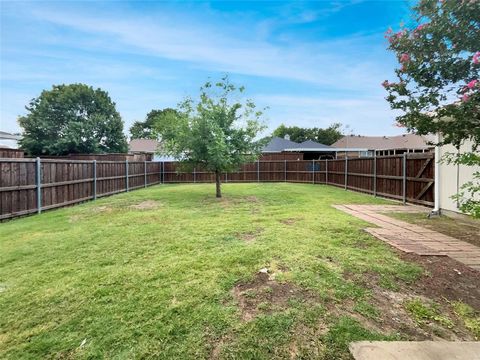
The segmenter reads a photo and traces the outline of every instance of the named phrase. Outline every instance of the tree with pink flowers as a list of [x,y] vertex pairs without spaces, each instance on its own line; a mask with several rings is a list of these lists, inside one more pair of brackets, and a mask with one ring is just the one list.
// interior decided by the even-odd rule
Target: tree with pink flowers
[[[397,80],[393,82],[385,80],[382,84],[388,93],[387,99],[393,109],[400,110],[400,114],[396,119],[399,125],[419,134],[442,133],[442,144],[452,144],[458,148],[467,141],[473,142],[472,152],[452,157],[446,160],[469,165],[480,165],[479,147],[480,143],[480,0],[421,0],[413,8],[414,18],[414,26],[403,26],[396,32],[389,29],[386,34],[389,44],[388,49],[394,52],[399,62],[399,66],[395,71]],[[465,211],[480,216],[480,202],[474,200],[474,194],[480,192],[480,172],[477,176],[478,183],[466,184],[459,196]]]

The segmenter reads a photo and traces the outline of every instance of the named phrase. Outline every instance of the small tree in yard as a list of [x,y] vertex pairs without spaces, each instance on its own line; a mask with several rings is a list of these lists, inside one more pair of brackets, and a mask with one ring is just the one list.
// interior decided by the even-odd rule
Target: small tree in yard
[[178,105],[177,113],[172,112],[158,119],[154,127],[163,144],[162,154],[174,157],[180,161],[183,166],[189,168],[198,167],[215,173],[216,189],[216,197],[221,198],[221,173],[230,172],[238,168],[241,164],[254,161],[259,157],[263,142],[256,140],[257,136],[264,128],[260,120],[263,114],[251,100],[241,101],[235,98],[243,94],[244,88],[235,86],[229,82],[228,76],[215,84],[208,82],[200,88],[200,97],[198,101],[188,98]]
[[[396,118],[399,125],[423,135],[431,133],[442,133],[443,139],[438,145],[451,144],[458,148],[467,141],[471,141],[473,145],[471,151],[460,154],[452,154],[443,161],[476,166],[480,165],[480,157],[478,150],[480,142],[480,0],[421,0],[413,9],[415,16],[415,27],[403,27],[397,32],[387,31],[386,38],[390,41],[389,49],[396,54],[401,66],[395,70],[398,79],[397,83],[386,81],[382,84],[389,93],[387,98],[393,109],[401,110],[402,114]],[[474,181],[463,185],[462,190],[457,196],[462,210],[475,216],[480,216],[480,201],[476,197],[480,192],[480,172],[476,172]]]

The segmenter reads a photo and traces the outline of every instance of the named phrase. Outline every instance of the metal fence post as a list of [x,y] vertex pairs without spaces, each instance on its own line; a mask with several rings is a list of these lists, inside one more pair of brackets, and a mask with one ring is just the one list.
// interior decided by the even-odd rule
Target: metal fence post
[[97,164],[96,160],[93,160],[93,199],[96,200],[97,196]]
[[328,184],[328,161],[329,160],[325,159],[325,184]]
[[348,178],[348,157],[346,154],[345,161],[345,173],[344,177],[345,185],[345,190],[347,190]]
[[407,170],[406,168],[407,164],[407,153],[404,153],[403,156],[403,162],[402,160],[403,166],[402,165],[403,175],[403,185],[402,183],[403,189],[403,204],[406,204],[406,180],[407,180],[406,176]]
[[147,163],[148,162],[144,161],[144,186],[146,189],[147,185]]
[[36,182],[37,192],[36,196],[37,206],[37,213],[41,213],[41,204],[42,200],[41,191],[41,161],[39,157],[37,157],[36,160]]
[[128,160],[125,160],[125,172],[126,190],[128,193],[129,189],[129,167]]
[[315,160],[312,160],[312,184],[315,184]]
[[287,180],[287,161],[285,158],[284,163],[284,182],[288,181]]
[[196,183],[196,169],[194,166],[193,171],[193,182]]
[[259,160],[257,160],[257,182],[260,182],[260,171]]
[[377,166],[376,151],[375,151],[373,159],[373,194],[376,198],[377,184]]

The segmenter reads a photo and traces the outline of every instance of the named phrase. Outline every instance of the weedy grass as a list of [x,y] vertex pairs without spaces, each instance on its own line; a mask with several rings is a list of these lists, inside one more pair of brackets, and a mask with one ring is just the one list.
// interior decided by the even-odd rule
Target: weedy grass
[[[15,220],[0,224],[0,359],[72,358],[85,359],[103,358],[128,359],[135,358],[192,359],[205,358],[268,359],[300,356],[326,358],[348,358],[347,343],[352,340],[392,339],[390,335],[367,330],[356,320],[347,316],[338,317],[327,309],[346,300],[358,302],[357,310],[373,318],[378,312],[367,303],[368,288],[344,277],[344,273],[374,272],[392,286],[395,278],[413,282],[421,272],[421,267],[403,261],[385,244],[361,231],[368,224],[331,207],[332,204],[381,204],[387,201],[332,187],[303,184],[223,184],[224,199],[215,200],[213,185],[160,185]],[[311,295],[309,301],[291,299],[278,309],[262,303],[253,319],[245,321],[231,291],[237,284],[252,281],[261,268],[280,270],[275,281],[287,282]],[[254,234],[247,242],[241,235]],[[255,299],[255,290],[246,295]]]
[[473,308],[466,304],[460,301],[456,301],[451,304],[453,308],[455,313],[464,323],[465,327],[471,331],[475,335],[476,340],[480,340],[480,314],[473,309]]
[[405,305],[406,310],[410,312],[415,320],[420,326],[428,322],[437,322],[443,326],[449,328],[453,328],[454,324],[450,318],[446,315],[442,314],[437,304],[433,302],[425,302],[418,298],[414,298],[414,299],[407,301]]

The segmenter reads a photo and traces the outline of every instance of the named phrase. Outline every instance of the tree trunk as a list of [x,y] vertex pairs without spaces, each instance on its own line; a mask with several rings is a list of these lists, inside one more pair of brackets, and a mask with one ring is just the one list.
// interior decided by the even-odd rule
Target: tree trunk
[[216,198],[220,198],[222,197],[221,190],[221,173],[219,171],[215,171],[216,181]]

